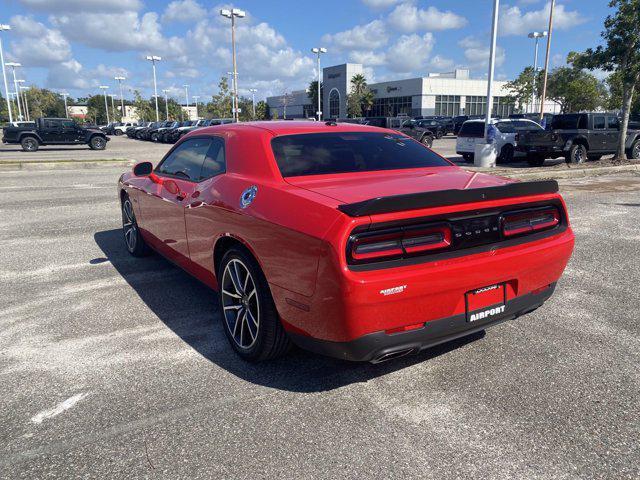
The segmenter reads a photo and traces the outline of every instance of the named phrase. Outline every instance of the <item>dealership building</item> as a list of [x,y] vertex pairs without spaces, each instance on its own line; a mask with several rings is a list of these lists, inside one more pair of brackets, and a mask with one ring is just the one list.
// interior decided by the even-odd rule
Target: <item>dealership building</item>
[[[486,111],[487,79],[471,79],[469,69],[461,68],[449,73],[432,73],[422,77],[368,84],[374,96],[373,108],[363,115],[394,117],[400,115],[418,116],[439,115],[447,116],[466,115],[484,115]],[[362,64],[349,63],[323,68],[323,118],[347,118],[347,96],[351,90],[350,82],[354,75],[364,73]],[[312,105],[305,89],[281,95],[267,98],[271,118],[303,118],[314,117],[317,107]],[[512,112],[514,105],[508,103],[507,81],[494,81],[493,115],[506,116]]]

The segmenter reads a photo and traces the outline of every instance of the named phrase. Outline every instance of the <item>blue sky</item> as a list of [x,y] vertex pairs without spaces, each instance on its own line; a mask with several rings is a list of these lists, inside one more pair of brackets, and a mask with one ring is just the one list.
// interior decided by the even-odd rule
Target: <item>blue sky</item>
[[[0,0],[0,23],[12,24],[12,31],[2,33],[5,56],[24,65],[21,74],[28,83],[68,92],[75,97],[99,93],[98,85],[111,85],[111,93],[118,93],[113,76],[127,76],[125,95],[130,97],[134,88],[150,95],[152,86],[151,67],[143,58],[150,53],[164,57],[158,66],[158,85],[180,101],[184,98],[183,84],[190,84],[190,95],[199,95],[202,101],[216,92],[219,78],[231,69],[229,20],[219,16],[219,9],[233,4],[198,0]],[[351,61],[364,64],[369,82],[420,76],[433,72],[449,71],[457,66],[470,67],[474,77],[486,77],[492,0],[313,0],[243,0],[232,5],[247,11],[247,17],[238,21],[238,67],[240,92],[246,94],[248,88],[258,88],[258,98],[304,88],[315,75],[315,61],[309,50],[315,46],[324,46],[330,51],[321,59],[325,66]],[[546,29],[548,3],[544,0],[502,0],[500,15],[497,78],[510,80],[533,61],[533,41],[526,37],[529,31]],[[599,43],[603,20],[609,12],[606,0],[557,0],[552,47],[552,66],[562,65],[569,50],[581,50]],[[539,52],[544,55],[544,41]]]

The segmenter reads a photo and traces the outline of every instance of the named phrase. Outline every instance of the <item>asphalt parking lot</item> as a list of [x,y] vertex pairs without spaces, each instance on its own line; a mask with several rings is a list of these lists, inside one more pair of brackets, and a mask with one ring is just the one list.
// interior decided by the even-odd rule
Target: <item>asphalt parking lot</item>
[[640,328],[638,324],[640,304],[640,176],[602,177],[561,182],[577,238],[573,257],[550,302],[526,317],[491,328],[485,335],[454,342],[416,356],[378,365],[346,363],[298,351],[278,361],[256,365],[244,364],[232,352],[222,331],[215,294],[159,257],[131,258],[122,244],[115,180],[124,167],[100,167],[83,169],[2,171],[0,185],[0,274],[3,300],[0,309],[0,478],[267,478],[580,478],[638,478],[640,474]]

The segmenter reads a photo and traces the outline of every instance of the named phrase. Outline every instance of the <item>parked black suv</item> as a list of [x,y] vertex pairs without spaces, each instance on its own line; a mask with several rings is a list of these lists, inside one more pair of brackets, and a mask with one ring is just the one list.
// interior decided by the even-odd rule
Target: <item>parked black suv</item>
[[[434,130],[440,133],[439,139],[442,135],[442,129],[440,124],[433,120],[408,120],[403,123],[401,127],[397,130],[419,141],[430,148],[433,143],[434,137],[436,137]],[[431,125],[431,123],[435,123],[435,125]]]
[[37,118],[34,125],[18,126],[9,125],[3,128],[3,143],[14,144],[21,144],[23,151],[34,152],[42,145],[62,145],[87,144],[93,150],[104,150],[109,140],[103,131],[98,128],[88,128],[78,125],[74,120],[63,118]]
[[[536,166],[542,165],[545,158],[554,158],[565,157],[567,163],[582,163],[588,159],[595,160],[600,159],[604,155],[616,153],[620,134],[620,120],[616,114],[606,113],[572,113],[557,115],[553,117],[549,131],[521,133],[517,140],[517,150],[525,153],[530,164]],[[640,130],[628,130],[625,146],[627,155],[631,158],[640,159]]]

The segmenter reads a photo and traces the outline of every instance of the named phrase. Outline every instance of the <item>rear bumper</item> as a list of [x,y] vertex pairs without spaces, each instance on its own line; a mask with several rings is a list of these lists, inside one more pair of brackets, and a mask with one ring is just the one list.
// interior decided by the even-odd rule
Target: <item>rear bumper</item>
[[459,338],[472,334],[507,320],[515,319],[534,310],[543,304],[552,294],[557,284],[553,283],[546,289],[538,293],[531,293],[516,297],[507,302],[504,312],[488,319],[471,322],[467,322],[466,313],[436,320],[425,322],[424,326],[418,329],[400,333],[388,334],[383,331],[376,332],[362,336],[351,341],[339,342],[318,339],[290,332],[289,336],[296,345],[313,352],[345,360],[378,362],[413,353]]

